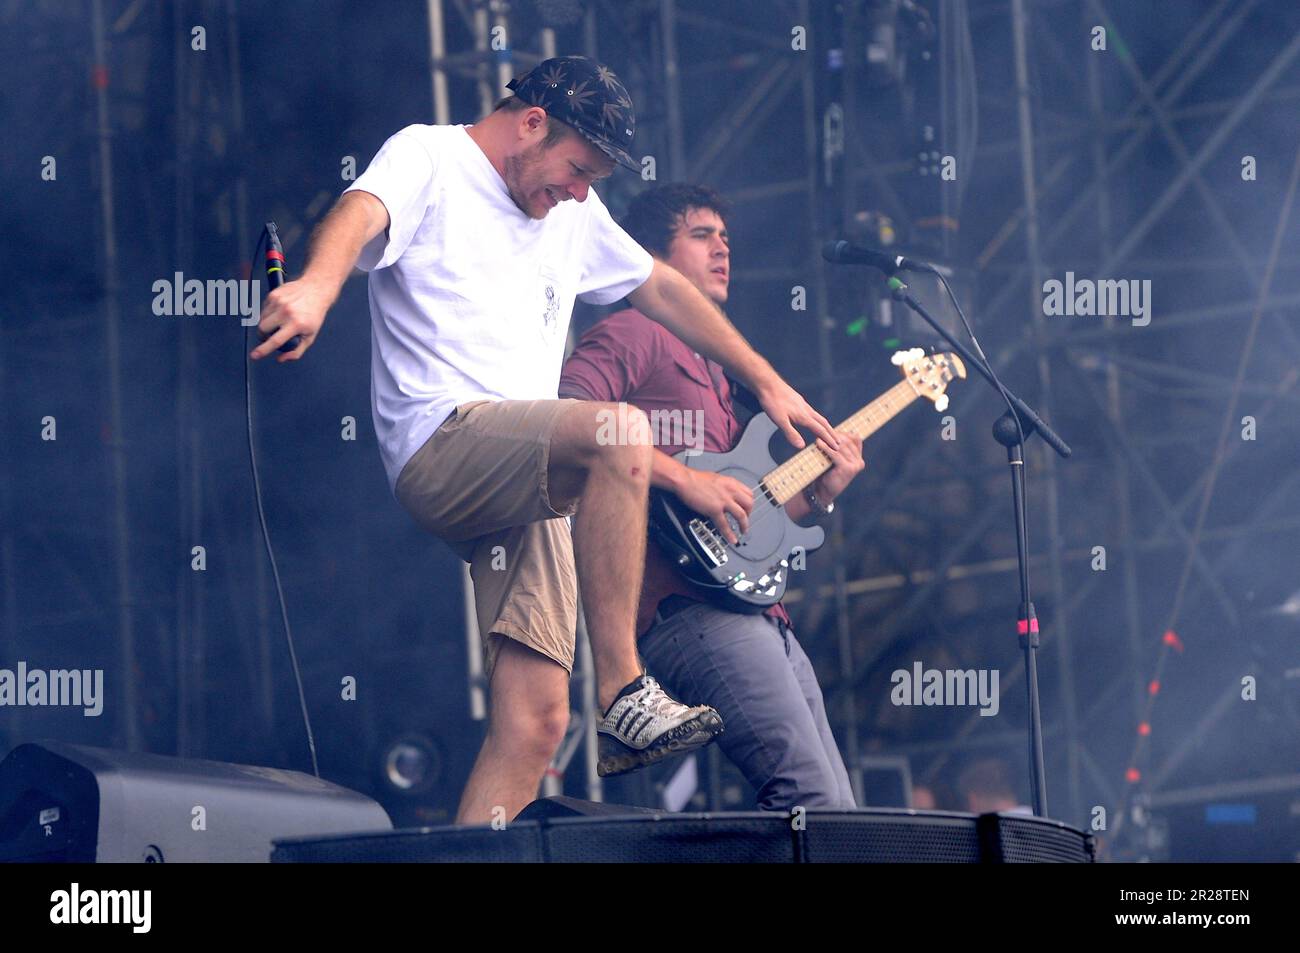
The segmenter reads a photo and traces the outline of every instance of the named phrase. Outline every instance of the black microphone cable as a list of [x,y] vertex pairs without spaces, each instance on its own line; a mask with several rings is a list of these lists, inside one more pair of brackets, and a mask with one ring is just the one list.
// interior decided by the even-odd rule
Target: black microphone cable
[[[296,685],[310,753],[313,774],[320,779],[315,741],[307,706],[301,673],[293,640],[278,568],[273,551],[264,511],[259,474],[256,461],[253,434],[251,375],[250,369],[248,325],[244,325],[244,372],[247,443],[257,511],[264,543],[272,570],[285,635]],[[285,277],[285,263],[274,221],[266,223],[254,250],[253,261],[258,262],[258,252],[265,247],[267,282],[273,289],[283,284]],[[294,338],[286,346],[297,344]]]
[[941,269],[935,268],[932,273],[939,278],[959,317],[972,343],[973,348],[1008,407],[1011,416],[1016,425],[1020,444],[1024,446],[1026,439],[1020,418],[1004,386],[982,348],[970,324]]

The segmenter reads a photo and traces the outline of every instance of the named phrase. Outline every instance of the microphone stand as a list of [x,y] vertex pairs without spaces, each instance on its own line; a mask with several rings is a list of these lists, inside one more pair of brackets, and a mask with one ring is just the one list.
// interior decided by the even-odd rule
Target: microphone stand
[[1072,454],[1071,448],[1022,400],[999,383],[983,360],[977,358],[942,327],[908,291],[907,285],[894,275],[888,281],[894,300],[905,303],[940,335],[966,363],[987,380],[1014,408],[1020,427],[1009,410],[994,422],[993,438],[1006,447],[1011,474],[1019,572],[1020,597],[1017,633],[1026,668],[1029,709],[1029,750],[1033,807],[1035,816],[1047,817],[1046,786],[1036,655],[1039,644],[1039,625],[1030,595],[1023,448],[1020,431],[1027,438],[1035,432],[1064,459]]

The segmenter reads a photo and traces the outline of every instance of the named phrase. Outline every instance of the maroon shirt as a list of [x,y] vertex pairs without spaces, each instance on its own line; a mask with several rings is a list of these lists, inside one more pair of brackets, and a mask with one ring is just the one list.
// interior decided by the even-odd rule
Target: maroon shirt
[[[563,367],[558,396],[606,402],[628,402],[650,415],[655,411],[682,411],[683,427],[653,434],[658,449],[672,456],[686,448],[684,444],[666,442],[681,437],[707,452],[727,452],[738,442],[742,429],[733,409],[730,387],[719,364],[700,356],[668,330],[631,307],[604,318],[583,336]],[[660,600],[677,593],[707,602],[707,592],[686,580],[656,545],[647,547],[645,576],[637,612],[636,631],[640,636],[651,626]],[[779,603],[766,610],[766,614],[790,624],[789,616]],[[699,421],[702,415],[702,435],[687,427],[687,421]]]

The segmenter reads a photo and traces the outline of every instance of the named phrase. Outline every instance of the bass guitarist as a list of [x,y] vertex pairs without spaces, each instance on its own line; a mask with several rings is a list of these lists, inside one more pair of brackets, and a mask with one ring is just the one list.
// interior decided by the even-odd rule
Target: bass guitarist
[[[794,634],[789,615],[779,602],[760,615],[739,613],[712,603],[653,544],[648,550],[636,624],[639,654],[668,691],[689,703],[707,703],[717,709],[727,727],[717,742],[756,790],[759,810],[787,811],[793,807],[851,809],[856,806],[845,767],[827,720],[822,693],[812,666]],[[633,404],[654,419],[704,422],[695,448],[714,453],[731,450],[741,435],[730,385],[718,364],[697,354],[671,332],[632,307],[607,316],[584,336],[562,369],[560,397]],[[677,184],[653,187],[637,196],[621,225],[651,256],[676,268],[722,312],[728,297],[730,262],[725,203],[711,188]],[[688,468],[670,455],[685,449],[680,434],[656,434],[651,485],[671,492],[720,528],[731,544],[738,540],[725,516],[730,515],[744,533],[754,503],[752,491],[736,478]],[[834,500],[864,467],[861,438],[838,430],[839,449],[817,442],[834,464],[809,489],[786,504],[787,515],[798,521],[828,516]]]

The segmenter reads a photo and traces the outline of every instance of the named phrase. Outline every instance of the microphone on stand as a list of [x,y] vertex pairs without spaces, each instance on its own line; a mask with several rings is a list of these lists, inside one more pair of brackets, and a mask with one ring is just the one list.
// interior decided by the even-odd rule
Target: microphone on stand
[[868,265],[891,275],[898,271],[909,271],[931,273],[937,273],[935,267],[927,263],[906,258],[900,255],[892,255],[863,246],[856,245],[844,240],[833,240],[825,243],[822,250],[823,259],[836,264],[847,264]]

